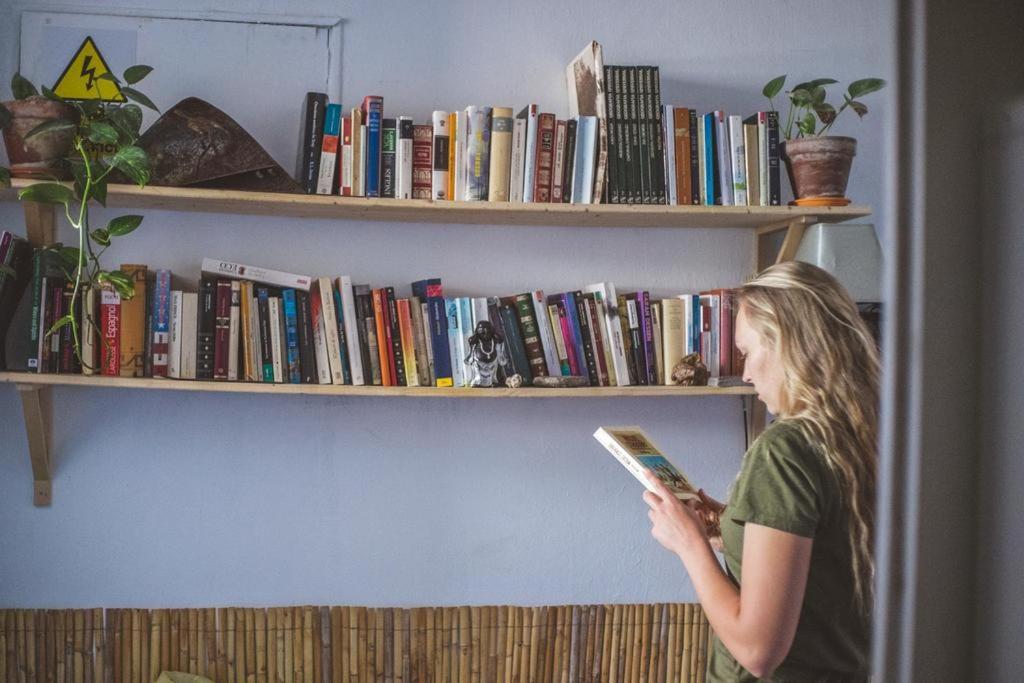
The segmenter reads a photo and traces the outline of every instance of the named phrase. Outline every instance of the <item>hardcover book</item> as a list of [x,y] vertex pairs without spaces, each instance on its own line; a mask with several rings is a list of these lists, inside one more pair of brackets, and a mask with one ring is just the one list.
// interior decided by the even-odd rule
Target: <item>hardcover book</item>
[[592,183],[587,192],[593,199],[593,203],[599,203],[604,194],[607,160],[607,113],[605,96],[604,67],[602,46],[597,41],[592,41],[567,65],[566,74],[570,118],[589,116],[596,117],[595,134],[595,165]]
[[487,198],[491,201],[509,201],[509,196],[513,126],[513,110],[509,107],[495,107],[492,112],[491,141],[488,177],[488,193]]
[[441,200],[449,199],[448,193],[449,175],[449,133],[448,112],[438,110],[433,112],[433,134],[432,199]]
[[122,377],[144,377],[145,352],[146,288],[147,265],[122,264],[119,269],[131,279],[134,285],[134,296],[130,299],[122,300],[121,307],[120,373]]
[[298,150],[296,158],[296,170],[295,179],[305,193],[312,194],[316,193],[322,144],[327,97],[325,93],[308,92],[303,102],[302,121],[298,143]]
[[600,443],[639,481],[650,491],[655,492],[653,484],[647,480],[646,472],[651,471],[666,485],[679,500],[698,500],[697,490],[686,476],[666,458],[664,454],[638,425],[625,427],[600,427],[594,434],[594,438]]
[[412,199],[432,199],[432,150],[433,128],[431,124],[413,125],[413,152]]

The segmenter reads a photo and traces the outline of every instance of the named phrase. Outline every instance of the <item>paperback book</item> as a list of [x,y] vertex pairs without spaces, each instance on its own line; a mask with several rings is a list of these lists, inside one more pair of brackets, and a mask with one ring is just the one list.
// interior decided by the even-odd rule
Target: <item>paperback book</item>
[[626,427],[600,427],[593,435],[628,470],[649,490],[654,491],[653,485],[645,475],[646,471],[651,471],[681,500],[698,499],[697,490],[685,475],[669,461],[639,426],[630,426]]

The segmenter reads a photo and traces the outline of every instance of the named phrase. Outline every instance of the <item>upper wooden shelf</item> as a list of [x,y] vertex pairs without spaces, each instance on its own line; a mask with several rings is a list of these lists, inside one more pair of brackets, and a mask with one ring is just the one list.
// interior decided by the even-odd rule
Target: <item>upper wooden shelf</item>
[[[588,227],[754,228],[781,227],[800,219],[832,223],[870,215],[870,208],[865,206],[827,207],[752,207],[712,206],[527,204],[519,203],[379,199],[150,186],[140,189],[135,185],[113,185],[108,188],[107,203],[113,207],[293,217],[399,222]],[[10,188],[0,190],[0,199],[14,199],[18,190],[39,181],[14,178]]]
[[267,383],[128,378],[63,374],[39,374],[19,372],[0,372],[0,381],[27,386],[76,386],[167,391],[189,391],[280,395],[291,394],[331,396],[421,397],[440,398],[529,398],[552,397],[633,397],[676,396],[755,395],[753,388],[745,386],[724,388],[708,387],[651,386],[557,388],[522,387],[517,389],[501,388],[463,388],[400,387]]

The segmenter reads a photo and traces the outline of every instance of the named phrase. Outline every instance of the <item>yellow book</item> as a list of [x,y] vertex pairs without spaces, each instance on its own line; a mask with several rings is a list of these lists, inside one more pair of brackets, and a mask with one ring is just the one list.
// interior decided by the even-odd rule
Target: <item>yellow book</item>
[[363,116],[361,108],[357,106],[351,110],[352,154],[352,196],[364,196],[363,149],[363,132],[365,128],[363,121]]
[[146,307],[147,288],[146,284],[147,266],[140,264],[122,264],[119,269],[133,282],[135,293],[131,299],[121,299],[120,364],[120,376],[142,378],[144,374]]
[[449,172],[448,177],[447,198],[451,200],[456,199],[455,189],[456,173],[458,160],[456,152],[458,137],[458,112],[450,112],[448,115],[448,128],[450,137],[448,151],[448,166]]
[[406,381],[407,386],[420,386],[412,325],[410,308],[408,299],[397,299],[395,303],[397,308],[400,335]]

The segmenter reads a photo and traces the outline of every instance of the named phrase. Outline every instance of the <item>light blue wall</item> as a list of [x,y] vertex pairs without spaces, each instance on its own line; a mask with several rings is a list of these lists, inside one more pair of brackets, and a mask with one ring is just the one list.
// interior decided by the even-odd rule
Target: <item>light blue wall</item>
[[[737,471],[744,443],[739,398],[466,400],[374,399],[204,395],[95,389],[58,389],[53,397],[54,504],[42,510],[31,505],[31,471],[15,387],[0,385],[0,606],[32,607],[353,604],[392,606],[513,603],[518,604],[695,600],[681,564],[652,541],[639,485],[589,437],[599,424],[641,424],[701,486],[721,497]],[[432,109],[534,102],[565,115],[564,66],[591,37],[603,43],[607,63],[660,65],[664,101],[743,112],[764,108],[759,88],[772,76],[891,77],[889,2],[656,2],[632,9],[611,0],[563,3],[523,0],[511,3],[331,3],[220,2],[215,9],[242,14],[334,15],[343,18],[342,95],[346,107],[369,93],[384,95],[387,110],[425,120]],[[354,280],[396,285],[401,296],[414,278],[441,273],[451,294],[502,294],[536,288],[559,292],[601,279],[661,295],[739,283],[753,268],[752,238],[747,232],[398,225],[147,211],[143,228],[108,253],[108,263],[139,262],[170,269],[193,288],[202,256],[228,257],[297,272],[352,275]],[[881,152],[886,119],[885,98],[876,98],[870,118],[838,128],[860,139],[849,196],[878,208],[882,195]],[[0,72],[5,80],[17,64],[17,14],[8,2],[0,5]],[[209,0],[169,3],[135,0],[133,8],[212,10]],[[19,207],[0,204],[0,225],[24,231]],[[114,9],[118,2],[75,4],[77,11]]]

